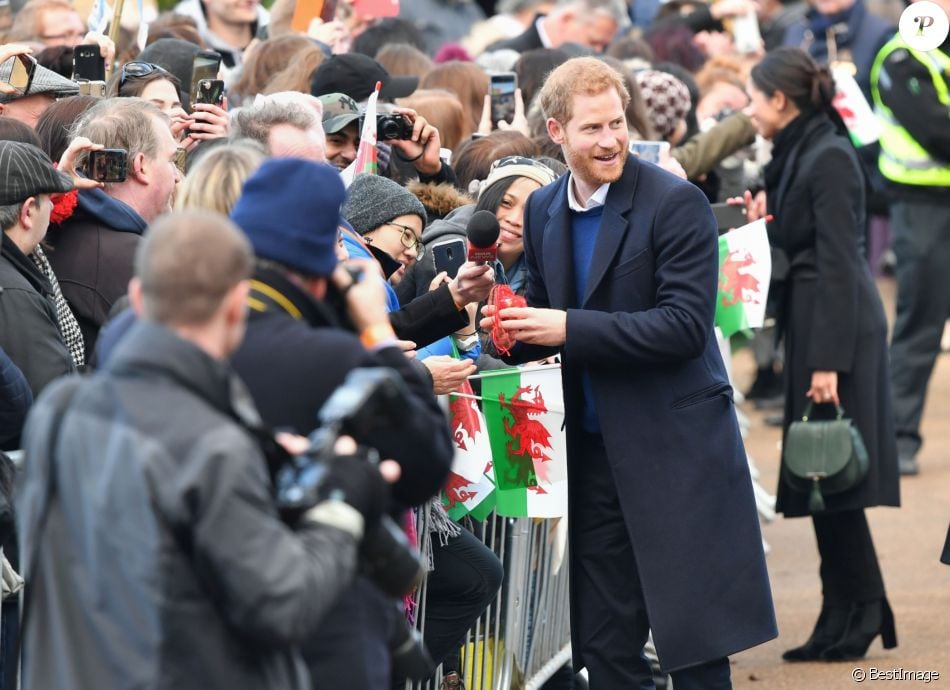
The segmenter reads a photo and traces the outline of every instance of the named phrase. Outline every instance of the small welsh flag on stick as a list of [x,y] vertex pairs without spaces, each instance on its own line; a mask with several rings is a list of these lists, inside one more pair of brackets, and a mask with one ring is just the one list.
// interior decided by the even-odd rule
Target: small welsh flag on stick
[[340,173],[346,188],[350,185],[357,174],[378,174],[376,116],[378,96],[381,89],[381,82],[377,82],[374,90],[367,101],[363,119],[360,143],[356,157],[352,163]]
[[567,475],[563,393],[560,370],[558,366],[503,370],[482,375],[482,401],[491,446],[497,498],[495,508],[502,516],[551,518],[564,516],[567,512]]
[[719,239],[720,272],[715,317],[715,322],[726,338],[740,331],[763,327],[771,270],[771,256],[766,227],[766,219],[761,219],[723,234]]
[[879,139],[881,128],[881,122],[875,114],[856,81],[851,71],[839,66],[832,69],[836,90],[832,105],[841,117],[847,129],[852,142],[855,147],[862,147],[875,142]]
[[478,399],[473,393],[470,383],[466,380],[457,392],[449,395],[449,422],[455,448],[452,469],[443,491],[443,504],[450,518],[457,521],[467,514],[482,521],[495,507],[495,486],[491,477],[492,473],[491,450],[485,418],[478,406]]

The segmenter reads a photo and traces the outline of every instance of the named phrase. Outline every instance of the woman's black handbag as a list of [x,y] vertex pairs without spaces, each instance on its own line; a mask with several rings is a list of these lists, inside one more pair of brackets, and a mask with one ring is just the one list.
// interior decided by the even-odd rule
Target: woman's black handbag
[[866,448],[860,433],[844,415],[843,409],[837,405],[837,419],[819,421],[809,420],[813,406],[809,401],[801,420],[791,423],[784,442],[784,477],[787,484],[795,490],[809,493],[808,511],[815,513],[825,510],[824,496],[844,492],[857,486],[867,475],[869,462]]

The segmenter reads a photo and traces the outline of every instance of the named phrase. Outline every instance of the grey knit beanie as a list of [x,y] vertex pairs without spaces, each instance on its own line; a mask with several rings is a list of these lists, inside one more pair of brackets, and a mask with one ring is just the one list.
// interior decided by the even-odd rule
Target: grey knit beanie
[[402,215],[414,214],[420,217],[425,225],[427,216],[424,206],[412,193],[392,180],[378,175],[368,174],[358,174],[348,189],[347,199],[342,208],[341,214],[361,236]]

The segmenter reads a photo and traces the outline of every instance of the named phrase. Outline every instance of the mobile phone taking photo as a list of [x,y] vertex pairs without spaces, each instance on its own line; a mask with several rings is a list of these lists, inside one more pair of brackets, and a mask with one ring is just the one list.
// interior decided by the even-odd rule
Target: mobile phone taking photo
[[123,182],[127,179],[128,169],[128,152],[124,149],[103,149],[90,152],[87,159],[86,174],[88,178],[98,182],[107,183]]
[[0,80],[12,87],[21,94],[26,94],[32,82],[36,67],[36,60],[32,57],[28,55],[16,55],[9,58],[0,65]]
[[100,46],[96,44],[82,44],[75,46],[73,56],[73,71],[72,80],[78,82],[82,81],[95,82],[105,82],[105,61],[101,54]]
[[211,50],[201,50],[195,56],[193,62],[190,96],[190,101],[192,104],[198,102],[199,94],[198,84],[203,80],[213,81],[217,80],[221,60],[221,55],[215,51]]
[[493,126],[503,120],[509,123],[513,121],[515,113],[515,92],[517,88],[517,75],[511,72],[492,74],[490,78],[491,115]]

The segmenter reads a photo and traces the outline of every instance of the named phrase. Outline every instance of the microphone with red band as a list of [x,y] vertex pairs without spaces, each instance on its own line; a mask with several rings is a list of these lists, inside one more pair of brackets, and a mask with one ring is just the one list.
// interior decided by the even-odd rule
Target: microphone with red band
[[500,227],[495,214],[487,210],[481,210],[474,213],[468,223],[466,231],[468,242],[468,248],[467,257],[468,261],[481,264],[493,264],[497,258],[497,245],[500,232]]

